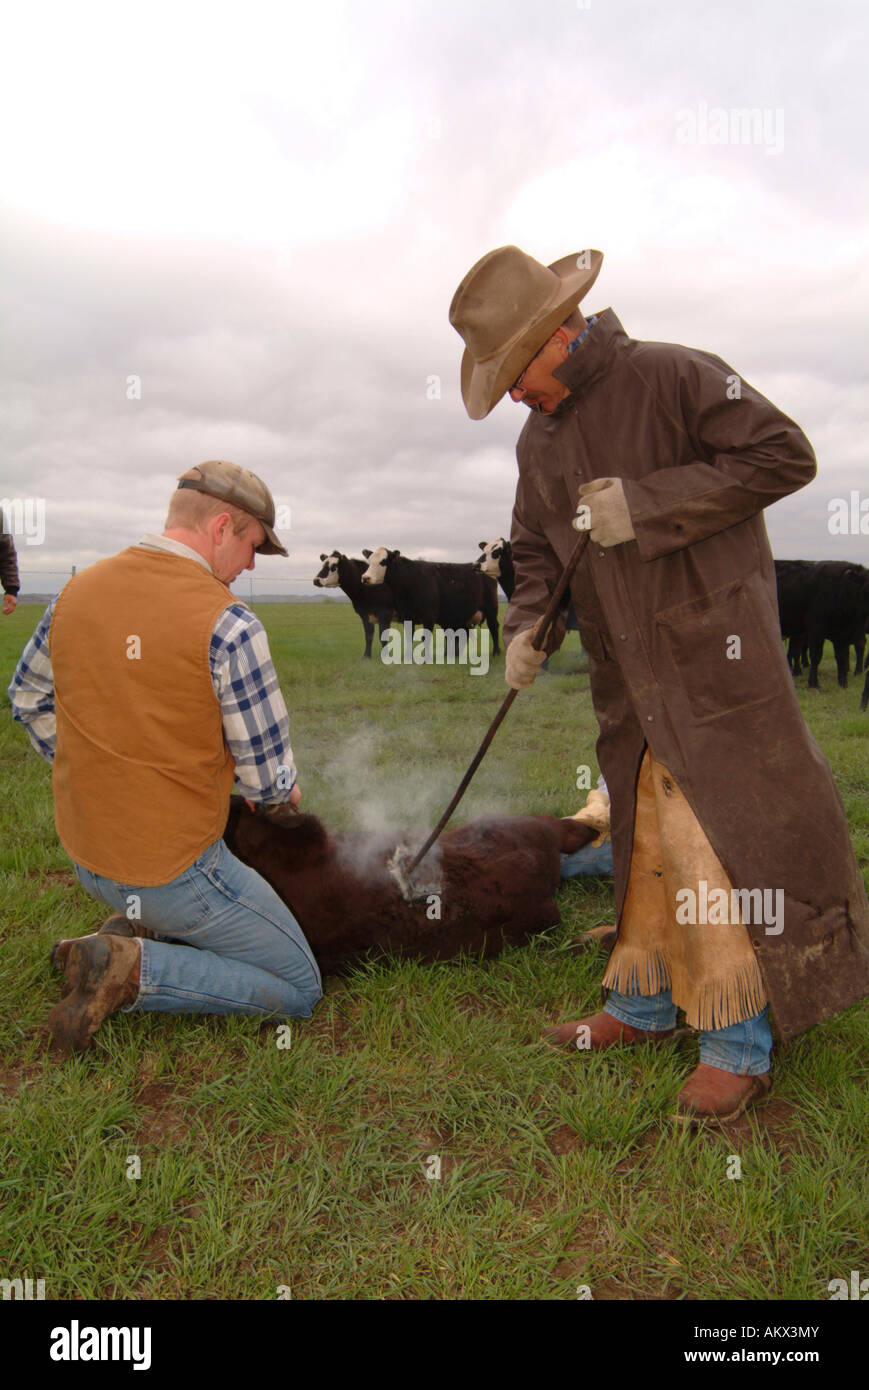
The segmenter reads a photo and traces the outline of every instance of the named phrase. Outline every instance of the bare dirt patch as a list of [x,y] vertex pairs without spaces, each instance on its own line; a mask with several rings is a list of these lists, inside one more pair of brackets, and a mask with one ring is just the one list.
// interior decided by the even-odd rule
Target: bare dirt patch
[[54,884],[66,887],[79,887],[79,881],[74,872],[65,869],[47,870],[36,868],[30,868],[26,874],[27,878],[37,880],[46,887]]
[[172,1086],[164,1082],[152,1081],[147,1084],[136,1094],[135,1101],[138,1109],[136,1134],[139,1141],[163,1146],[170,1140],[187,1130],[187,1121],[178,1103],[178,1098]]
[[739,1140],[749,1144],[754,1141],[756,1132],[752,1125],[752,1118],[762,1141],[778,1152],[786,1169],[787,1162],[793,1154],[810,1151],[811,1146],[807,1143],[805,1134],[801,1131],[799,1122],[800,1112],[796,1104],[781,1097],[775,1097],[762,1106],[747,1112],[730,1122],[720,1126],[720,1132],[733,1141]]
[[692,1296],[686,1293],[680,1285],[669,1282],[662,1291],[651,1288],[637,1289],[634,1285],[627,1283],[620,1283],[613,1279],[592,1283],[591,1288],[592,1299],[599,1301],[678,1301],[683,1299],[693,1301]]
[[566,1123],[558,1126],[546,1135],[546,1142],[551,1152],[556,1155],[561,1155],[582,1150],[586,1145],[580,1136]]
[[604,1217],[590,1212],[580,1220],[569,1239],[567,1246],[553,1270],[553,1276],[559,1279],[581,1279],[586,1274],[596,1258],[605,1254],[608,1247],[608,1240]]
[[31,1084],[42,1071],[42,1062],[31,1062],[14,1065],[0,1065],[0,1092],[6,1095],[16,1095],[22,1087]]

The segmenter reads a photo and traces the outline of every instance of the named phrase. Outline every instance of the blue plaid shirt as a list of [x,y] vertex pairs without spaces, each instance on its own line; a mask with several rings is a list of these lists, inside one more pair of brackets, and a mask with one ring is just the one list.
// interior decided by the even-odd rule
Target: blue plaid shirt
[[568,344],[568,353],[572,354],[583,341],[592,327],[598,320],[599,315],[591,314],[586,321],[586,328],[575,338]]
[[[221,708],[224,738],[235,763],[235,786],[238,792],[252,801],[274,804],[285,802],[297,778],[289,736],[289,719],[262,624],[247,606],[237,602],[220,613],[212,632],[209,654],[212,683]],[[56,600],[52,600],[22,654],[8,689],[14,718],[24,725],[36,751],[47,761],[53,762],[56,745],[56,724],[53,675],[49,649],[49,631]],[[194,557],[211,572],[203,558],[188,546],[161,536],[146,536],[140,544]],[[286,769],[280,779],[282,786],[276,786],[280,769]]]

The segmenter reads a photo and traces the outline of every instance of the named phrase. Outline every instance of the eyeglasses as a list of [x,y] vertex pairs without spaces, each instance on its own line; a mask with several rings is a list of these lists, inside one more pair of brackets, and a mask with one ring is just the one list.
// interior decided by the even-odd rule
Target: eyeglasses
[[552,338],[549,338],[529,361],[513,385],[508,388],[507,393],[508,394],[514,391],[523,389],[523,385],[524,377],[530,367],[533,363],[545,350]]
[[507,395],[514,391],[523,389],[523,383],[524,377],[528,369],[539,354],[535,354],[535,357],[531,359],[512,386],[507,389]]

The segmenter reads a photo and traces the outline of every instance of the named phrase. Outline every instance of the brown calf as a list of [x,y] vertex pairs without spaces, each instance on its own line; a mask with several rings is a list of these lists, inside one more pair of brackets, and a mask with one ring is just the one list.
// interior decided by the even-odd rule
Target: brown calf
[[286,808],[277,820],[252,811],[240,797],[232,797],[224,838],[232,853],[263,876],[293,912],[302,927],[323,973],[335,973],[376,950],[429,960],[446,959],[462,953],[491,956],[508,944],[519,943],[561,921],[553,896],[560,881],[560,852],[572,852],[594,839],[597,831],[577,821],[546,816],[502,817],[479,820],[445,832],[413,878],[420,880],[428,864],[439,901],[428,895],[407,903],[386,866],[400,838],[395,833],[329,832],[317,818]]

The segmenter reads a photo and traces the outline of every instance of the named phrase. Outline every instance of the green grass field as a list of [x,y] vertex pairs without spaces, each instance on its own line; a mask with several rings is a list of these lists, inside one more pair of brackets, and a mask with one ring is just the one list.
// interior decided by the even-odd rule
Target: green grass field
[[[562,926],[490,963],[376,964],[326,983],[325,997],[311,1021],[292,1024],[290,1048],[278,1049],[275,1023],[153,1015],[115,1016],[102,1027],[89,1054],[61,1063],[48,1049],[44,1020],[60,991],[47,957],[55,939],[96,929],[107,913],[78,887],[54,829],[49,767],[33,753],[3,694],[0,724],[3,781],[0,928],[2,995],[0,1277],[45,1278],[45,1298],[272,1299],[575,1299],[586,1286],[594,1299],[829,1299],[829,1281],[869,1267],[866,1178],[868,1010],[858,1005],[775,1054],[773,1102],[724,1129],[686,1134],[668,1121],[679,1086],[698,1058],[691,1038],[654,1052],[558,1053],[539,1042],[545,1024],[597,1009],[603,955],[569,949],[581,930],[612,919],[612,891],[605,881],[567,883],[560,892]],[[304,808],[339,829],[376,814],[395,827],[433,823],[451,795],[504,695],[503,657],[479,678],[462,668],[389,667],[361,660],[362,627],[347,605],[263,605],[261,609],[288,705]],[[456,820],[490,812],[571,814],[585,798],[576,788],[576,767],[594,764],[595,726],[575,633],[544,676],[518,699],[475,779]],[[869,872],[869,718],[857,709],[862,679],[840,692],[828,647],[818,696],[798,692],[803,710],[839,781],[864,878]],[[42,610],[26,605],[0,621],[0,667],[4,689]]]

